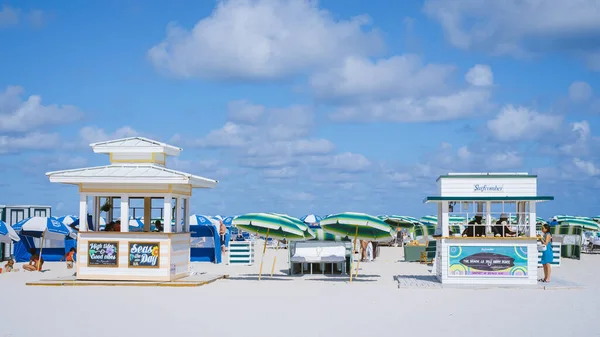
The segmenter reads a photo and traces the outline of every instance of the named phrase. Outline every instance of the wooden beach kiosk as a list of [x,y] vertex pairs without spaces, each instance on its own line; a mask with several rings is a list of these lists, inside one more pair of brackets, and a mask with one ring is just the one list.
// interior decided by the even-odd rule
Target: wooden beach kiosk
[[[524,173],[451,173],[438,177],[437,182],[439,195],[427,197],[425,203],[437,203],[438,219],[436,234],[436,257],[434,263],[434,271],[439,281],[445,284],[468,285],[535,285],[537,281],[538,254],[536,232],[536,203],[555,199],[550,196],[537,196],[537,176]],[[451,233],[449,222],[450,215],[465,216],[469,222],[461,233]]]
[[[132,137],[90,144],[95,153],[108,154],[110,161],[110,165],[52,172],[46,173],[51,182],[75,185],[79,188],[79,207],[80,219],[77,248],[76,280],[139,281],[171,281],[188,276],[190,272],[189,202],[194,188],[215,188],[217,181],[166,168],[167,157],[179,155],[182,149],[142,137]],[[87,221],[89,201],[93,223],[98,224],[101,210],[100,198],[111,200],[119,199],[120,206],[120,217],[123,221],[120,231],[90,231]],[[129,232],[128,225],[130,202],[134,198],[144,198],[144,231]],[[164,232],[150,232],[152,199],[164,199],[163,216]],[[170,225],[174,217],[174,226]]]

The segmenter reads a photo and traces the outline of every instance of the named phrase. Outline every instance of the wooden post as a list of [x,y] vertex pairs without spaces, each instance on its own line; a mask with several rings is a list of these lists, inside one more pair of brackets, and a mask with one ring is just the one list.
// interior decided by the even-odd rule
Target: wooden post
[[[356,226],[356,229],[354,241],[354,247],[351,256],[351,262],[353,262],[354,252],[355,254],[357,241],[358,233],[358,226]],[[353,272],[351,267],[350,269],[350,282],[352,282],[353,276]],[[357,264],[357,276],[358,274],[358,268],[360,260],[360,257]]]
[[277,258],[277,254],[279,246],[279,240],[278,240],[276,248],[276,254],[275,254],[272,266],[271,272],[271,276],[272,278],[274,274],[274,270]]
[[267,239],[268,241],[270,229],[268,227],[263,249],[263,254],[261,260],[259,271],[258,281],[259,280],[261,280],[263,264],[264,260],[264,256],[266,253]]
[[42,253],[45,237],[46,230],[44,230],[41,240],[40,249],[39,259],[36,268],[37,266],[37,271],[39,271],[41,270],[42,260]]

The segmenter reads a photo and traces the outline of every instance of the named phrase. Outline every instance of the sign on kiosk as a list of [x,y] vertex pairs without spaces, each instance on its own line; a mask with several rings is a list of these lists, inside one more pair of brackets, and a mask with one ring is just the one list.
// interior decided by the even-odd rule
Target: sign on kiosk
[[500,185],[494,184],[496,185],[480,184],[474,184],[473,187],[473,192],[503,192],[504,190],[504,185]]
[[129,267],[137,267],[156,268],[160,267],[159,263],[160,253],[159,242],[149,242],[151,243],[143,242],[129,242]]

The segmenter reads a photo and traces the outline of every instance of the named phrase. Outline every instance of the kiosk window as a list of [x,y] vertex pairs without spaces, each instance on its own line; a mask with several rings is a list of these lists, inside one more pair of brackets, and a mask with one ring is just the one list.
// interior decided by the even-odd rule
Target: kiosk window
[[37,217],[46,217],[47,215],[47,213],[45,209],[34,209],[34,216]]
[[11,221],[11,225],[13,225],[22,220],[25,218],[24,214],[24,210],[20,209],[22,210],[11,210],[10,217]]

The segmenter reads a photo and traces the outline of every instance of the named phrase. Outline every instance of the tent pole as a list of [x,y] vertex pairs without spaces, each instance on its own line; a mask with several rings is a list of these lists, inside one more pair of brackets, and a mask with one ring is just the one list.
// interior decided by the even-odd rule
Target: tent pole
[[270,228],[267,228],[267,232],[263,248],[263,254],[261,260],[259,272],[258,280],[261,280],[263,265],[264,260],[264,256],[266,253],[267,241],[269,237]]
[[41,270],[42,260],[42,252],[45,238],[45,234],[46,232],[44,229],[44,233],[43,231],[40,247],[40,251],[39,258],[36,268],[37,266],[37,271],[39,271]]
[[[351,257],[351,262],[353,262],[353,257],[356,250],[357,239],[358,235],[358,226],[356,226],[356,228],[354,240],[354,246]],[[352,271],[352,267],[350,270],[350,282],[352,282],[354,272]],[[360,256],[357,265],[357,276],[358,274],[358,268],[360,260]]]

